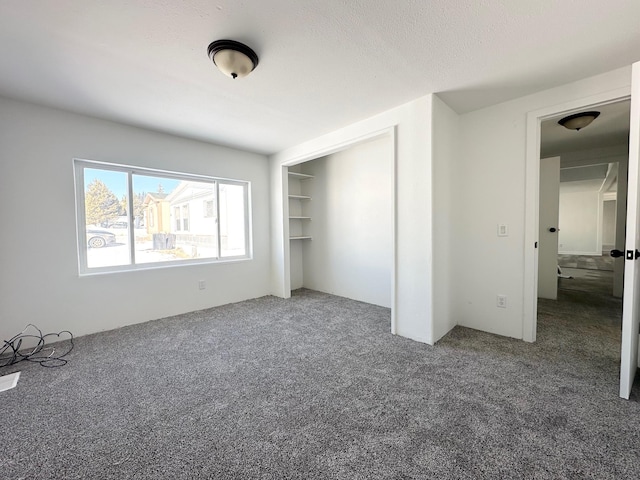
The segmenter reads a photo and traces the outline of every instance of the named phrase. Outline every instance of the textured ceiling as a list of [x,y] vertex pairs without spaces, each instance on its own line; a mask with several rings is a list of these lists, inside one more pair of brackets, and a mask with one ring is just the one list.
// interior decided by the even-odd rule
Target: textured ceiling
[[[640,0],[448,0],[444,1],[314,0],[1,0],[0,5],[0,95],[36,102],[108,119],[269,154],[432,92],[440,92],[444,100],[460,113],[624,66],[640,59]],[[260,55],[260,65],[248,78],[233,81],[219,73],[207,57],[205,48],[212,40],[228,38],[248,43]]]
[[563,115],[541,122],[541,158],[558,155],[565,153],[599,148],[612,147],[629,143],[630,101],[626,101],[619,102],[586,109],[599,111],[601,115],[588,126],[578,131],[566,129],[557,123]]

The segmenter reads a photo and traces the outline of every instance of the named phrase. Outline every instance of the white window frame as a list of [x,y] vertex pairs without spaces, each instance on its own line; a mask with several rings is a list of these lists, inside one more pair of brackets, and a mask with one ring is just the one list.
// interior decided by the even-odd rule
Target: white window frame
[[[217,263],[229,263],[253,259],[251,192],[251,182],[247,181],[155,169],[74,158],[73,163],[75,186],[76,216],[78,263],[80,276],[173,267],[180,266]],[[160,179],[164,178],[211,183],[214,188],[216,198],[215,205],[219,203],[219,184],[226,184],[244,186],[244,199],[245,213],[244,217],[245,239],[245,255],[239,256],[222,257],[219,220],[216,218],[217,251],[217,257],[173,260],[161,262],[135,264],[135,233],[133,228],[128,228],[129,236],[130,264],[104,267],[89,268],[87,261],[87,242],[85,208],[85,191],[84,168],[118,171],[127,174],[128,200],[132,203],[133,195],[133,175],[156,176]],[[130,203],[128,210],[129,226],[133,225],[133,210]]]

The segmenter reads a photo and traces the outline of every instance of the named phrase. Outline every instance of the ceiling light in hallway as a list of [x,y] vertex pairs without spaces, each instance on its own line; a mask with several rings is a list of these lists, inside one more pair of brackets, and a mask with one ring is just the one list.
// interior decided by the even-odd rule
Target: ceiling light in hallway
[[582,112],[567,116],[558,121],[558,123],[568,129],[579,131],[581,129],[591,124],[601,113],[597,111],[589,111],[587,112]]

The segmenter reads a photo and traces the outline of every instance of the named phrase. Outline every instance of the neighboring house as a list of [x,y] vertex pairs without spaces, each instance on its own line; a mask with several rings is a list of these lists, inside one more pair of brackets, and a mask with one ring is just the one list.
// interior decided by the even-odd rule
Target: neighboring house
[[206,246],[215,247],[216,227],[215,184],[192,181],[181,181],[173,191],[166,196],[165,201],[170,213],[170,221],[169,232],[175,234],[177,244],[187,244],[195,246]]
[[143,203],[147,234],[175,234],[175,245],[181,245],[215,247],[216,217],[215,195],[214,184],[194,181],[181,181],[174,190],[169,193],[147,193]]
[[156,192],[157,193],[147,193],[143,202],[146,231],[150,234],[159,233],[168,233],[170,230],[170,211],[168,202],[165,200],[168,194]]
[[[210,256],[219,255],[216,240],[217,224],[219,222],[222,256],[230,256],[244,254],[245,249],[244,224],[244,189],[240,186],[223,184],[219,185],[220,206],[215,205],[215,183],[192,181],[182,181],[169,193],[148,193],[143,202],[147,234],[172,234],[172,245],[187,247],[206,247],[214,249]],[[199,250],[193,249],[189,251],[195,256]]]
[[181,181],[173,191],[166,196],[166,201],[170,208],[171,226],[169,231],[173,233],[187,233],[195,235],[211,235],[215,228],[215,220],[216,216],[215,205],[215,197],[214,184],[191,181]]

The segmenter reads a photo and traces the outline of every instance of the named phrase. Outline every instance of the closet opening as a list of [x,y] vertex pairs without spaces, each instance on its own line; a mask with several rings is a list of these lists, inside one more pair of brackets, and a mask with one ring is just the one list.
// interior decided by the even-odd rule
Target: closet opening
[[324,292],[392,309],[393,320],[395,237],[395,164],[393,135],[386,133],[356,143],[332,153],[284,167],[285,200],[284,205],[285,232],[288,239],[289,292],[302,288]]

